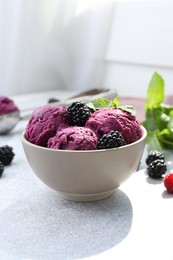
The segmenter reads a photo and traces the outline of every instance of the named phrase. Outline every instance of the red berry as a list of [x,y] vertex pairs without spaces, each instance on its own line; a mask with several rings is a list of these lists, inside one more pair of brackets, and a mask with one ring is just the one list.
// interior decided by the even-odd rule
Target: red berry
[[164,185],[167,190],[169,193],[173,193],[173,171],[169,173],[165,176],[163,182],[164,180]]

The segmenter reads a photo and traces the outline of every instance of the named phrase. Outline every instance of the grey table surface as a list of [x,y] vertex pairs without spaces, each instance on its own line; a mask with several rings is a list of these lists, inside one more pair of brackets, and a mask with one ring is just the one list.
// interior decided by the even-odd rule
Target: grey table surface
[[[94,202],[89,202],[85,203],[68,201],[60,197],[56,191],[52,190],[42,183],[34,174],[26,160],[21,141],[21,134],[25,127],[28,121],[21,121],[12,132],[7,135],[0,136],[0,146],[7,144],[13,147],[15,154],[12,164],[6,167],[4,173],[0,179],[0,259],[5,260],[32,259],[40,260],[73,259],[168,259],[173,259],[172,241],[173,227],[172,223],[173,215],[173,196],[166,193],[162,182],[150,180],[146,175],[145,166],[145,162],[146,150],[144,153],[140,170],[133,174],[128,181],[118,188],[112,196],[106,199]],[[173,168],[170,154],[169,168]]]

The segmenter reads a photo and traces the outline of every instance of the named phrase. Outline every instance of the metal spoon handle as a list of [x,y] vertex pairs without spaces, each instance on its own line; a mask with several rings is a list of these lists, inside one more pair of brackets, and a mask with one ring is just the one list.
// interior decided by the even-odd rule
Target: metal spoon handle
[[[76,100],[83,101],[86,103],[87,103],[97,98],[106,98],[111,100],[117,96],[117,91],[115,90],[104,90],[103,88],[102,93],[100,88],[100,93],[92,95],[84,95],[85,94],[89,94],[89,92],[85,91],[87,92],[82,92],[78,95],[72,97],[68,99],[60,101],[57,101],[50,104],[52,105],[56,105],[67,106],[76,101]],[[32,108],[30,108],[22,110],[21,113],[20,120],[27,120],[31,115],[34,109],[38,108],[36,107]],[[81,94],[83,93],[83,95]]]

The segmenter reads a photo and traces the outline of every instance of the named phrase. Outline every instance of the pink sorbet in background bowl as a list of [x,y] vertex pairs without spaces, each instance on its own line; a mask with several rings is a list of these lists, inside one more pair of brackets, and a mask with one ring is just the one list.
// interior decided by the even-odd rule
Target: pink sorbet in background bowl
[[11,99],[8,97],[4,96],[0,96],[0,115],[4,115],[8,114],[12,112],[19,112],[19,109],[12,99]]
[[20,111],[16,104],[15,104],[13,100],[8,97],[4,96],[0,96],[0,135],[6,134],[12,130],[16,125],[19,122],[20,118]]

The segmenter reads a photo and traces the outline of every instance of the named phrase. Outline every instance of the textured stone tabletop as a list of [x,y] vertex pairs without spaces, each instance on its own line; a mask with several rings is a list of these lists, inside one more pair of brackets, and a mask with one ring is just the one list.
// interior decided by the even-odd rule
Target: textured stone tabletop
[[[4,173],[0,179],[0,260],[7,260],[34,259],[42,260],[85,259],[145,259],[150,260],[157,259],[164,259],[168,260],[173,259],[172,239],[173,229],[172,221],[173,217],[173,196],[166,193],[164,189],[163,184],[159,181],[152,181],[146,176],[144,159],[146,155],[144,152],[140,170],[132,175],[130,179],[119,188],[115,192],[111,197],[101,201],[84,203],[68,201],[61,198],[57,192],[52,190],[43,184],[34,174],[26,160],[23,149],[20,136],[25,127],[27,122],[25,121],[19,123],[13,131],[7,135],[0,136],[0,146],[7,144],[14,148],[15,156],[12,164],[6,167]],[[168,167],[172,168],[172,162],[171,160]]]

